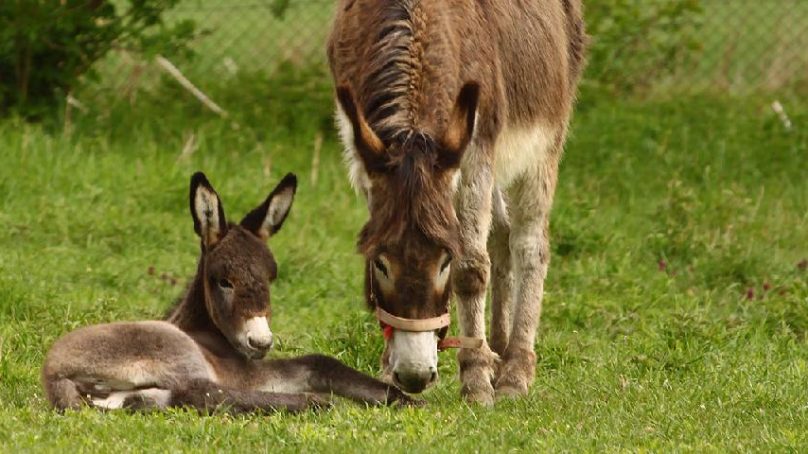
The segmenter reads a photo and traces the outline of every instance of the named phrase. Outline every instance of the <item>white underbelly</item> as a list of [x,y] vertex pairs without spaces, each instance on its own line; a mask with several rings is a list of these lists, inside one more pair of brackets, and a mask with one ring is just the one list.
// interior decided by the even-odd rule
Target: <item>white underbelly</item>
[[514,180],[529,170],[538,168],[544,161],[554,145],[557,135],[557,128],[537,124],[526,127],[505,127],[500,133],[497,139],[494,152],[495,160],[495,175],[496,185],[501,188],[508,188]]

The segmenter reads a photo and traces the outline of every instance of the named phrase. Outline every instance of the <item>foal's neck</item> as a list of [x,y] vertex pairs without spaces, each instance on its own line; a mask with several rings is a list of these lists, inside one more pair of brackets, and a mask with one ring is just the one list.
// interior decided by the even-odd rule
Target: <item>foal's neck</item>
[[186,332],[213,332],[220,334],[219,330],[213,322],[208,312],[205,302],[204,275],[204,255],[199,260],[196,274],[193,280],[182,299],[176,304],[167,317],[167,321],[175,325],[182,330]]

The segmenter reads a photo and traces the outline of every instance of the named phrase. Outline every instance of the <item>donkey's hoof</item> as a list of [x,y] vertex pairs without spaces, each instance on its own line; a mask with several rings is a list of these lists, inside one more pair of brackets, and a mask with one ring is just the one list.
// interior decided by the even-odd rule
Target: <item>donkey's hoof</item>
[[486,344],[480,348],[475,350],[469,349],[462,349],[458,354],[458,358],[460,365],[460,378],[462,383],[461,394],[467,402],[489,407],[493,406],[495,393],[492,384],[496,367],[499,357],[488,348]]
[[496,400],[513,399],[525,396],[528,394],[528,388],[525,384],[506,383],[502,383],[498,382],[496,388]]
[[490,382],[485,386],[481,386],[476,389],[464,384],[461,390],[461,395],[465,401],[470,404],[474,404],[489,408],[494,406],[494,398],[495,394]]
[[499,368],[495,384],[497,399],[519,397],[527,395],[529,388],[533,381],[535,376],[536,355],[533,351],[522,349],[507,351]]

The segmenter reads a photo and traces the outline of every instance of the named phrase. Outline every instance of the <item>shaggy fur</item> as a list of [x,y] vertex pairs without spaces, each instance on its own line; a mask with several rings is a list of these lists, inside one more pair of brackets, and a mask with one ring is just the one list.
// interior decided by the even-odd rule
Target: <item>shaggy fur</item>
[[271,334],[267,331],[262,344],[255,344],[248,334],[244,338],[242,326],[255,317],[269,317],[269,283],[277,276],[277,266],[265,240],[280,228],[290,208],[296,185],[295,177],[289,174],[259,207],[254,210],[239,224],[227,224],[218,196],[203,175],[198,173],[192,179],[190,201],[195,229],[202,241],[197,273],[185,296],[171,311],[166,321],[123,322],[89,326],[71,332],[58,340],[48,352],[42,372],[43,385],[51,405],[60,410],[88,405],[105,409],[128,408],[139,409],[187,406],[206,412],[221,409],[233,412],[272,411],[283,409],[294,411],[325,405],[326,401],[307,393],[337,394],[368,404],[416,403],[398,389],[363,374],[330,357],[313,355],[290,359],[260,360],[271,346]]
[[440,2],[413,0],[340,0],[328,46],[328,56],[338,95],[338,118],[353,182],[368,198],[370,218],[360,234],[359,249],[366,256],[370,279],[373,265],[381,256],[394,270],[395,285],[388,291],[366,284],[392,314],[423,319],[448,306],[448,291],[429,292],[442,251],[452,254],[452,281],[463,336],[485,337],[485,296],[490,280],[494,278],[490,346],[459,352],[463,395],[469,400],[491,405],[495,395],[525,394],[534,377],[534,344],[549,259],[549,218],[560,161],[587,43],[580,0],[510,1],[447,0]]

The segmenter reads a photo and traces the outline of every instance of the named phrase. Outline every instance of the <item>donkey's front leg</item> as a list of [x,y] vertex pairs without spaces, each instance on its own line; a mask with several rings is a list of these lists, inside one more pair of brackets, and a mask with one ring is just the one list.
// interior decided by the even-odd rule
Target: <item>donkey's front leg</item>
[[536,355],[534,351],[535,338],[541,313],[544,285],[550,258],[549,231],[549,218],[557,176],[557,159],[550,155],[547,160],[524,174],[512,188],[510,251],[512,255],[517,288],[510,336],[507,348],[502,356],[502,361],[495,384],[498,397],[525,395],[535,376]]
[[508,344],[511,326],[511,321],[513,281],[509,241],[510,235],[510,222],[504,197],[501,190],[497,189],[493,195],[493,216],[491,232],[488,241],[488,250],[491,260],[491,324],[489,342],[490,348],[499,355],[503,355]]
[[[461,255],[453,266],[453,287],[458,301],[457,308],[459,316],[461,335],[485,339],[485,301],[490,269],[490,261],[486,246],[491,224],[491,208],[493,184],[492,170],[489,163],[471,164],[463,168],[461,182],[455,198],[455,206],[460,226]],[[493,405],[494,399],[493,379],[498,356],[490,350],[485,340],[479,349],[461,349],[458,356],[462,386],[461,393],[466,400],[486,405]],[[479,153],[473,159],[480,159],[480,150],[468,150],[467,153]]]
[[396,387],[385,383],[358,371],[329,356],[315,354],[291,359],[272,360],[267,363],[267,368],[272,373],[264,387],[271,388],[291,389],[297,392],[306,392],[330,394],[346,397],[355,401],[372,405],[420,405],[422,401],[409,397]]

